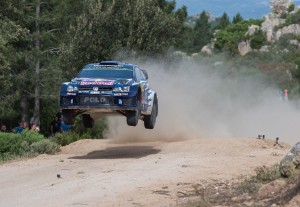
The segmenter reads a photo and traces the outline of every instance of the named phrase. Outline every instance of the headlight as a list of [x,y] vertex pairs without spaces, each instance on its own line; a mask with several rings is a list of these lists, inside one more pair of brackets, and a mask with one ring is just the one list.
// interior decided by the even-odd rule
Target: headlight
[[113,92],[129,92],[130,90],[130,86],[126,86],[124,87],[117,87],[113,89]]
[[68,85],[67,90],[69,92],[77,92],[78,91],[78,87],[70,85]]

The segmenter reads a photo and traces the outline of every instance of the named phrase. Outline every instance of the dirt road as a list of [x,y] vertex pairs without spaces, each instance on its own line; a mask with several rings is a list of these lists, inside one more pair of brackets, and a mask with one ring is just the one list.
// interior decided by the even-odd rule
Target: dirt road
[[193,184],[200,183],[204,180],[209,181],[214,179],[234,181],[242,175],[249,175],[254,173],[254,169],[258,166],[276,164],[288,152],[289,146],[283,148],[273,145],[274,141],[265,141],[252,138],[216,138],[212,139],[187,140],[172,142],[160,142],[120,143],[110,140],[82,140],[63,148],[58,155],[42,155],[32,159],[8,163],[0,165],[0,206],[28,206],[32,207],[49,206],[180,206],[188,199],[182,196]]

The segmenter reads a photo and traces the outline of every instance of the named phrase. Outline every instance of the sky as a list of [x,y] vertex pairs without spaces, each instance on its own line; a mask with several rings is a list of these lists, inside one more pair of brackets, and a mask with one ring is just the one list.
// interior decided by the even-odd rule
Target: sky
[[[204,10],[213,14],[214,17],[220,17],[225,11],[231,19],[234,15],[235,16],[239,11],[244,19],[251,19],[249,18],[257,19],[261,18],[271,12],[270,11],[269,4],[270,0],[213,0],[176,0],[176,5],[178,9],[184,5],[188,6],[188,15],[195,15],[200,13]],[[293,0],[297,6],[300,2],[300,0]]]

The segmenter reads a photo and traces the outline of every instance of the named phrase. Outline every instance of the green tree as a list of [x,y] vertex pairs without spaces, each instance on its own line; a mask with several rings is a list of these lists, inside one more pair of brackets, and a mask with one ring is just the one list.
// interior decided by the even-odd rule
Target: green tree
[[[174,44],[179,40],[184,18],[184,11],[178,12],[170,12],[171,9],[162,9],[163,1],[158,1],[160,4],[154,1],[141,0],[137,2],[130,0],[116,0],[106,4],[104,0],[94,1],[85,0],[82,14],[77,19],[75,24],[68,30],[69,38],[62,46],[62,52],[61,59],[66,67],[70,68],[68,76],[74,75],[80,67],[88,62],[98,61],[105,59],[111,59],[116,52],[120,50],[133,50],[148,54],[160,52]],[[169,6],[168,2],[166,5]]]
[[202,47],[209,43],[212,37],[211,26],[211,25],[209,22],[209,18],[208,14],[204,11],[200,14],[200,18],[196,21],[196,24],[194,28],[193,37],[194,39],[193,44],[194,42],[193,46],[195,50],[196,51],[200,51]]
[[243,17],[239,14],[241,13],[237,13],[233,18],[233,19],[232,23],[235,24],[239,22],[243,21]]
[[230,22],[229,17],[225,11],[221,17],[217,19],[218,24],[216,28],[217,29],[222,29],[220,30],[225,29],[229,24],[230,26]]

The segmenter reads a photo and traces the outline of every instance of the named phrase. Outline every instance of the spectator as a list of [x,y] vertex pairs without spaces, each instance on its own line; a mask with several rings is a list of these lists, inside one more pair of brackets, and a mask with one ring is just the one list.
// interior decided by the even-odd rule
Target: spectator
[[34,116],[32,116],[30,120],[30,124],[29,122],[30,126],[31,129],[33,125],[39,126],[40,125],[39,121],[36,120]]
[[31,131],[38,132],[40,131],[39,127],[37,125],[33,124],[31,128]]
[[16,133],[22,133],[23,129],[23,122],[21,122],[20,121],[19,126],[16,127],[15,130]]
[[53,120],[50,124],[50,135],[52,135],[52,136],[56,133],[61,131],[61,123],[58,117],[56,115]]
[[72,127],[71,126],[64,123],[63,116],[61,119],[61,131],[64,132],[70,131],[68,130]]
[[23,130],[28,128],[27,122],[23,122],[22,124]]
[[7,132],[7,128],[6,125],[2,125],[0,131],[6,133]]
[[288,101],[288,90],[286,89],[284,89],[284,101]]

